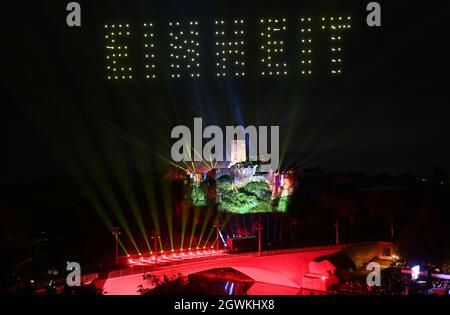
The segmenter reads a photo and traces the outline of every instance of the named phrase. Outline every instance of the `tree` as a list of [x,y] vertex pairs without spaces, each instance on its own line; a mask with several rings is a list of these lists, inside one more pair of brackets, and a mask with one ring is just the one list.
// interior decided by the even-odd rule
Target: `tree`
[[97,288],[94,283],[91,283],[88,285],[83,284],[82,286],[78,287],[74,287],[64,286],[63,295],[103,295],[105,291],[101,288]]
[[188,278],[180,273],[169,275],[165,275],[162,277],[157,276],[153,274],[144,274],[143,279],[148,283],[150,288],[146,288],[142,285],[139,285],[138,290],[139,294],[144,295],[164,295],[187,294],[197,294],[190,287]]

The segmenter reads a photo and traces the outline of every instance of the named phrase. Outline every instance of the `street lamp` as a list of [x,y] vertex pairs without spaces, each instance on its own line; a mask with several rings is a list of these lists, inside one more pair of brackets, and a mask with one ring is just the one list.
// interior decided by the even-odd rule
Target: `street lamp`
[[391,240],[394,240],[394,219],[391,219],[390,222],[390,232]]
[[262,243],[261,232],[263,228],[261,223],[259,222],[257,222],[255,226],[255,228],[258,232],[258,250],[259,254],[261,254],[262,248]]
[[112,230],[112,234],[114,235],[115,241],[115,259],[117,265],[119,262],[119,235],[121,234],[120,229],[120,227],[113,227]]
[[340,223],[339,225],[339,220],[336,220],[335,223],[335,231],[336,237],[335,235],[336,239],[336,245],[339,245],[339,229]]
[[151,239],[154,240],[154,244],[155,260],[155,269],[156,271],[157,262],[158,250],[157,246],[158,240],[161,237],[156,230],[153,230],[151,233]]
[[216,222],[216,250],[219,251],[219,230],[220,226],[219,221],[218,219]]

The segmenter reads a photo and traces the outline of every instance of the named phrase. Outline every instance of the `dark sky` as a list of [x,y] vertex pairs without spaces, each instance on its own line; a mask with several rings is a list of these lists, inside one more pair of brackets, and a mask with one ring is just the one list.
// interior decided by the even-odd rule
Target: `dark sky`
[[[263,1],[113,1],[81,1],[83,27],[67,28],[65,6],[69,1],[41,1],[12,5],[3,8],[2,49],[7,54],[3,58],[0,124],[1,162],[0,181],[20,181],[82,172],[99,172],[99,165],[103,165],[106,173],[124,169],[145,171],[163,169],[171,166],[162,158],[170,158],[170,130],[178,124],[191,125],[194,117],[203,117],[205,125],[280,125],[282,150],[286,152],[283,167],[317,166],[333,171],[349,171],[430,174],[434,163],[450,168],[448,77],[449,6],[445,1],[429,1],[416,5],[410,1],[382,1],[382,28],[369,28],[365,23],[367,1]],[[147,20],[156,24],[158,79],[150,82],[142,79],[138,73],[143,66],[140,33],[137,29],[130,43],[131,62],[138,71],[133,81],[112,82],[106,80],[103,24],[108,23],[128,23],[136,27]],[[298,72],[300,33],[296,23],[303,14],[318,20],[322,16],[351,15],[353,28],[345,35],[343,57],[343,75],[334,79],[327,74],[326,33],[314,29],[316,74],[309,80],[302,79]],[[246,30],[248,74],[245,79],[220,79],[215,78],[213,20],[222,17],[230,21],[242,17],[246,22]],[[168,73],[167,24],[169,20],[187,20],[192,18],[200,22],[201,80],[173,80]],[[258,19],[262,17],[286,17],[289,29],[286,57],[291,75],[280,79],[265,79],[260,76]]]

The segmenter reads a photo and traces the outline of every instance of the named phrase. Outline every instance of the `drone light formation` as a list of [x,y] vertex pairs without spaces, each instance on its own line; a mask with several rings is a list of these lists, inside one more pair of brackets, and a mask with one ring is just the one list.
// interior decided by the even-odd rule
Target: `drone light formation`
[[245,76],[245,42],[244,37],[245,33],[244,28],[244,20],[234,20],[230,27],[228,26],[225,20],[217,20],[214,22],[215,26],[215,34],[216,40],[215,44],[216,48],[216,57],[217,77],[226,77],[233,73],[235,77]]
[[155,39],[153,29],[153,23],[143,23],[144,32],[143,37],[144,37],[145,67],[145,73],[146,79],[155,79],[157,75],[156,72],[156,65],[155,54],[156,56],[155,47]]
[[[214,37],[214,73],[217,78],[232,77],[245,77],[247,73],[245,20],[241,19],[228,20],[222,19],[213,20],[212,30]],[[169,53],[169,77],[173,79],[182,78],[200,78],[201,74],[200,41],[200,23],[195,20],[189,21],[168,21]],[[289,72],[289,65],[287,59],[286,45],[288,34],[287,18],[261,18],[257,21],[259,25],[259,76],[264,77],[286,77]],[[130,80],[134,78],[133,74],[134,68],[130,63],[129,50],[131,31],[129,24],[106,24],[104,27],[106,43],[106,76],[108,80]],[[321,17],[319,22],[321,32],[327,32],[330,42],[325,44],[329,52],[329,74],[334,77],[343,73],[343,34],[351,28],[351,17],[335,16]],[[313,52],[318,49],[313,37],[315,33],[314,20],[312,16],[304,16],[298,19],[299,25],[300,42],[295,43],[298,50],[298,70],[301,77],[312,77],[314,61]],[[158,62],[156,56],[157,35],[154,31],[154,24],[150,22],[145,22],[142,29],[145,79],[156,79],[158,75]]]
[[110,25],[105,25],[106,35],[105,34],[107,54],[106,56],[107,62],[107,78],[111,80],[112,79],[120,80],[133,79],[133,69],[131,65],[127,63],[128,55],[128,44],[131,33],[129,24],[112,24]]
[[287,63],[284,58],[285,46],[285,38],[287,31],[286,18],[280,19],[261,19],[260,23],[262,27],[261,33],[262,45],[261,44],[262,57],[261,61],[262,67],[261,75],[266,76],[283,76],[287,75]]
[[302,34],[301,43],[301,62],[300,67],[302,76],[309,75],[313,74],[312,73],[312,17],[302,17],[300,21],[300,30]]
[[200,45],[199,40],[198,21],[190,21],[186,24],[181,22],[169,22],[170,56],[171,62],[170,66],[172,78],[179,78],[183,76],[183,74],[187,75],[192,78],[196,78],[200,77],[200,58],[199,47]]
[[346,17],[345,19],[341,16],[338,17],[329,17],[328,19],[324,17],[322,19],[322,30],[329,29],[331,34],[330,36],[331,46],[330,44],[331,62],[331,75],[340,75],[342,72],[342,33],[352,27],[350,23],[351,17]]

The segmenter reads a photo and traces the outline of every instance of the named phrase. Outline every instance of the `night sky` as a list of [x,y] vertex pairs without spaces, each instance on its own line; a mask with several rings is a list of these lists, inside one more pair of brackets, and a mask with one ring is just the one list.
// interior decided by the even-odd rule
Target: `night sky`
[[[23,181],[88,172],[94,177],[125,169],[132,172],[160,171],[171,167],[163,158],[170,158],[170,130],[178,124],[192,126],[194,117],[202,117],[205,125],[280,125],[284,168],[319,166],[333,172],[362,171],[369,173],[409,173],[417,175],[430,175],[434,163],[448,169],[450,165],[450,148],[448,144],[450,107],[448,92],[448,71],[449,7],[445,1],[422,1],[419,6],[410,1],[382,1],[382,28],[369,28],[365,23],[367,1],[299,1],[252,1],[79,1],[82,8],[82,28],[66,27],[66,1],[35,1],[25,4],[9,5],[2,10],[2,46],[3,56],[0,123],[1,163],[0,180],[6,182]],[[141,32],[137,29],[130,43],[131,62],[137,71],[134,80],[113,82],[106,80],[105,46],[103,25],[110,23],[127,23],[136,28],[148,20],[156,25],[158,80],[145,81],[140,74],[143,67]],[[297,21],[302,15],[311,16],[318,21],[321,16],[352,16],[352,29],[344,35],[343,74],[336,79],[327,74],[328,61],[324,41],[327,35],[315,28],[317,74],[305,81],[299,74],[299,31]],[[235,18],[246,20],[247,77],[219,79],[215,77],[213,22],[217,17],[231,21]],[[200,25],[201,79],[170,79],[167,21],[197,19]],[[287,59],[290,75],[280,78],[264,78],[260,77],[258,20],[263,17],[285,17],[288,21]]]

